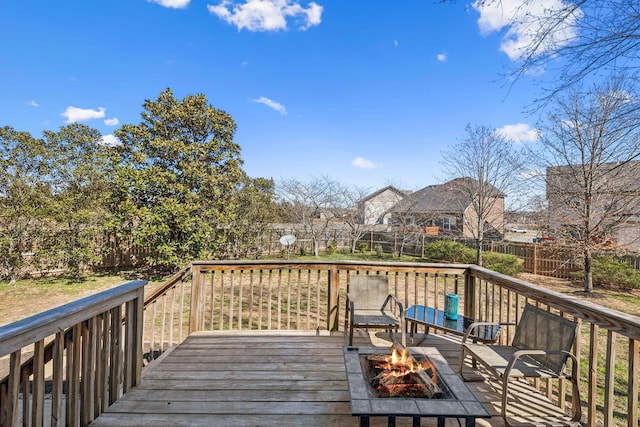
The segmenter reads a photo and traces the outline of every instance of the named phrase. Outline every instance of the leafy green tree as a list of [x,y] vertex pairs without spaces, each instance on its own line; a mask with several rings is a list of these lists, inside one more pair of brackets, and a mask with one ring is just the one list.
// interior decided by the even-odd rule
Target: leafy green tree
[[275,202],[275,185],[273,179],[259,178],[250,178],[246,177],[236,196],[236,204],[238,208],[235,220],[229,230],[229,246],[228,255],[232,257],[241,257],[246,258],[252,256],[259,257],[263,249],[263,239],[270,228],[271,223],[276,222],[280,215],[278,206]]
[[154,100],[145,100],[140,124],[125,124],[114,133],[120,141],[121,161],[117,171],[115,189],[111,203],[114,215],[113,224],[121,230],[133,232],[136,242],[154,251],[155,255],[145,261],[154,268],[172,268],[193,259],[218,257],[225,252],[227,234],[223,230],[235,220],[237,207],[236,193],[244,177],[239,145],[233,141],[236,125],[232,117],[224,111],[213,107],[202,94],[186,96],[183,100],[176,99],[170,89],[166,89]]
[[101,144],[101,135],[97,130],[78,123],[62,127],[58,132],[44,131],[45,147],[47,151],[48,167],[46,182],[53,196],[50,216],[58,223],[53,230],[57,244],[50,255],[51,259],[59,259],[73,278],[78,279],[86,268],[100,259],[100,249],[94,245],[94,237],[103,229],[106,201],[110,192],[110,185],[113,168],[112,155],[113,149]]
[[47,193],[41,185],[42,174],[46,173],[44,161],[44,146],[42,140],[34,138],[27,132],[17,131],[10,127],[2,127],[0,131],[0,275],[9,278],[13,283],[21,274],[21,269],[26,263],[25,254],[33,251],[35,247],[35,241],[41,233],[44,213],[43,207],[46,203]]

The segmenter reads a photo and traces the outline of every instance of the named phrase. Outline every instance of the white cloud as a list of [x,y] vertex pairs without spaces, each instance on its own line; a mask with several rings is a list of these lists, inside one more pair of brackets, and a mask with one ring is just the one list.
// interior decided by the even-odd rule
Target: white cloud
[[178,9],[186,8],[190,2],[190,0],[148,0],[149,2],[158,4],[164,7]]
[[117,126],[119,123],[119,119],[114,117],[115,118],[106,119],[104,120],[104,124],[108,126]]
[[39,104],[34,100],[32,100],[28,102],[28,105],[34,107],[39,107]]
[[107,134],[109,135],[104,135],[101,140],[101,144],[105,146],[112,147],[120,145],[122,145],[121,141],[118,138],[111,134]]
[[66,123],[72,123],[80,121],[86,121],[94,119],[104,118],[106,109],[100,106],[97,110],[87,109],[83,109],[71,106],[70,106],[60,115],[66,118]]
[[496,130],[505,138],[515,143],[520,143],[531,142],[535,141],[539,139],[539,135],[538,130],[532,128],[527,124],[521,123],[511,125],[506,125]]
[[[472,5],[480,14],[478,22],[481,33],[486,34],[503,31],[504,28],[508,28],[504,33],[500,48],[511,60],[516,61],[522,56],[526,47],[530,45],[536,35],[540,33],[545,16],[550,16],[568,5],[562,0],[539,0],[532,2],[524,2],[520,0],[484,1],[476,0]],[[577,29],[574,24],[583,16],[582,10],[578,9],[573,16],[567,19],[553,30],[539,49],[540,53],[565,45],[572,39],[577,36]]]
[[370,160],[366,159],[362,157],[358,157],[354,159],[353,159],[351,163],[354,166],[361,169],[373,169],[377,167],[375,163]]
[[400,43],[396,40],[393,41],[394,47],[395,47],[397,48],[399,44]]
[[253,99],[253,102],[260,103],[265,105],[271,108],[276,111],[280,112],[281,114],[286,115],[287,113],[286,108],[281,104],[268,98],[264,97],[259,97],[261,98]]
[[446,62],[448,58],[446,53],[441,53],[437,55],[437,60],[441,62]]
[[299,28],[303,30],[320,24],[323,7],[314,2],[309,2],[307,9],[294,0],[245,0],[238,4],[232,0],[224,0],[216,5],[207,5],[208,11],[229,23],[236,26],[239,30],[246,29],[250,31],[275,31],[287,29],[287,19],[292,18],[299,22]]

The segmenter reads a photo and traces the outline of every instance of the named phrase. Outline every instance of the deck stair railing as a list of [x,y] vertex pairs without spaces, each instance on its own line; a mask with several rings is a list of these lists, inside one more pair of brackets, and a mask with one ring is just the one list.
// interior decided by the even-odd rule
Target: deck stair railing
[[[142,324],[144,287],[147,281],[133,281],[118,287],[70,303],[13,323],[0,327],[0,357],[9,355],[9,372],[7,377],[0,382],[0,426],[30,425],[39,426],[43,425],[62,426],[87,425],[124,393],[140,382],[142,367]],[[51,398],[45,406],[45,375],[51,378]],[[24,351],[33,348],[33,354],[25,364],[21,363]],[[51,365],[45,365],[51,359]]]
[[[472,265],[349,261],[308,261],[302,262],[254,260],[250,261],[198,261],[183,269],[147,295],[144,304],[144,320],[136,310],[136,317],[145,327],[134,329],[140,336],[140,365],[181,342],[191,332],[203,330],[343,330],[347,283],[350,274],[379,274],[388,276],[391,289],[405,306],[417,304],[443,309],[447,292],[459,295],[459,313],[485,321],[517,322],[525,304],[530,303],[578,321],[581,325],[581,339],[576,341],[574,352],[580,360],[581,379],[580,383],[585,426],[638,426],[638,405],[640,318],[603,307],[584,299],[547,290],[523,281]],[[94,362],[84,355],[84,343],[91,344],[92,317],[96,325],[117,318],[101,303],[102,311],[83,319],[75,318],[56,325],[80,336],[87,330],[87,338],[75,346],[65,339],[66,357],[81,364]],[[17,380],[33,395],[40,395],[40,385],[34,374],[42,363],[25,370],[19,368],[19,360],[11,356],[13,382],[0,382],[0,416],[14,416],[15,410],[7,412],[7,401],[15,408]],[[539,381],[533,384],[565,411],[570,412],[570,383],[554,380],[553,382]],[[81,381],[77,400],[82,409],[72,409],[71,414],[78,414],[76,425],[85,425],[90,416],[86,414],[87,397],[81,397],[86,385]],[[18,352],[14,344],[9,347],[0,331],[0,357]],[[34,422],[39,400],[24,412]],[[25,339],[24,346],[34,343],[39,355],[47,345]],[[512,338],[512,331],[508,328],[500,337],[506,342]],[[103,409],[102,404],[93,404],[93,415]],[[69,375],[69,379],[86,378],[81,370],[78,376]],[[62,334],[62,329],[56,329],[53,334]],[[79,350],[80,358],[74,356]]]

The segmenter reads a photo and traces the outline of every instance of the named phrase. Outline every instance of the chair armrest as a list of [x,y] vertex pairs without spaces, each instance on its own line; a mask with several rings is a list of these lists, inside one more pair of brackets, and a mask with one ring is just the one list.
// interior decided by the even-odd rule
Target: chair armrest
[[498,327],[495,336],[492,337],[496,340],[499,333],[499,327],[504,326],[515,326],[516,324],[512,322],[485,322],[479,321],[477,322],[473,322],[466,330],[462,340],[462,345],[466,342],[470,335],[472,335],[473,331],[479,327],[485,326],[489,326]]
[[464,334],[462,341],[462,344],[464,344],[475,329],[481,326],[500,326],[500,323],[492,322],[473,322],[467,329]]
[[384,311],[389,302],[393,301],[393,302],[399,309],[399,317],[403,319],[404,319],[404,311],[402,303],[399,300],[395,295],[391,294],[389,294],[386,299],[382,306],[381,310]]

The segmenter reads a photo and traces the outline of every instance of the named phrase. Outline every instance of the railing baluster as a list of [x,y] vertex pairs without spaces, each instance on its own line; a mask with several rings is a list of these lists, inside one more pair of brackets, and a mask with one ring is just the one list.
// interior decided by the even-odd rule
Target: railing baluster
[[63,426],[62,413],[62,399],[64,376],[63,378],[64,366],[64,351],[65,331],[60,331],[55,334],[53,347],[52,360],[53,365],[52,376],[51,407],[51,427]]
[[272,329],[272,271],[273,270],[269,269],[268,276],[268,300],[267,298],[268,303],[267,310],[267,329],[270,330]]
[[592,323],[589,338],[589,348],[591,349],[589,353],[589,372],[587,375],[587,412],[587,424],[591,426],[596,425],[596,419],[598,384],[598,337],[599,329],[598,325]]
[[122,316],[120,307],[119,306],[112,309],[110,315],[111,324],[110,327],[111,330],[109,346],[110,353],[109,388],[109,406],[113,404],[119,397],[120,387],[120,377],[122,369],[121,354],[121,336],[122,332],[120,320]]
[[264,295],[263,277],[264,277],[262,268],[261,270],[260,268],[259,275],[258,285],[259,289],[259,297],[258,320],[258,330],[262,330],[263,310],[264,299],[263,295]]
[[605,369],[605,385],[604,408],[605,406],[604,415],[604,423],[605,427],[614,426],[613,412],[614,406],[615,374],[615,367],[616,349],[615,345],[616,339],[616,333],[608,329],[607,334],[607,343]]
[[220,307],[219,330],[222,331],[224,326],[224,294],[225,296],[224,290],[225,278],[224,271],[223,269],[218,276],[219,286],[220,303]]
[[164,352],[166,348],[165,345],[165,337],[166,319],[167,315],[166,304],[167,296],[165,292],[161,298],[162,305],[161,314],[161,321],[160,344],[160,353]]
[[215,298],[216,294],[215,283],[215,271],[210,272],[210,284],[211,292],[210,290],[211,297],[210,295],[209,316],[209,323],[210,321],[209,328],[210,330],[214,330],[215,318]]
[[70,346],[71,351],[67,355],[68,364],[67,387],[68,392],[67,397],[68,407],[66,421],[67,419],[67,425],[76,426],[80,423],[80,410],[79,406],[80,394],[80,379],[81,365],[82,335],[82,324],[77,324],[73,326],[72,335]]
[[248,329],[251,330],[253,329],[254,309],[255,292],[254,285],[254,271],[252,268],[249,272],[249,287],[250,289],[249,306]]
[[282,322],[282,306],[281,308],[282,302],[282,269],[278,269],[277,295],[277,329],[279,330],[283,328],[281,328]]
[[178,313],[180,314],[178,315],[179,321],[179,336],[178,341],[181,343],[183,340],[183,316],[182,314],[186,308],[184,303],[185,299],[185,284],[182,280],[180,283],[181,292],[180,290],[180,303]]
[[292,297],[291,293],[292,289],[292,285],[291,280],[292,273],[291,269],[287,269],[287,296],[286,300],[287,312],[287,330],[291,330],[291,313]]
[[637,422],[639,415],[638,410],[639,388],[640,366],[639,343],[637,340],[629,339],[628,355],[629,359],[628,379],[627,424],[628,427],[637,427]]
[[311,302],[312,286],[311,269],[307,269],[307,275],[306,279],[307,287],[307,298],[306,321],[306,329],[309,330],[311,329]]
[[155,357],[155,342],[156,334],[155,334],[157,314],[157,301],[152,302],[152,317],[151,321],[150,342],[150,358],[152,361]]
[[232,331],[233,329],[233,313],[235,308],[234,306],[236,293],[235,288],[235,270],[231,270],[229,274],[230,278],[229,287],[229,330]]
[[300,329],[301,323],[301,312],[302,308],[301,301],[302,292],[303,288],[301,278],[301,273],[302,274],[301,270],[298,270],[297,277],[297,299],[296,316],[296,320],[295,329]]
[[316,305],[317,317],[316,328],[321,328],[322,326],[321,316],[319,315],[321,304],[321,287],[320,282],[321,284],[320,270],[317,271],[316,288]]
[[93,420],[94,416],[95,366],[96,328],[96,319],[93,317],[83,325],[82,348],[82,354],[81,385],[82,389],[81,396],[81,421],[82,425],[87,425]]
[[175,287],[172,287],[169,293],[170,314],[169,315],[169,326],[168,345],[170,348],[173,347],[174,328],[175,310]]
[[9,374],[8,383],[6,391],[6,399],[2,400],[3,405],[0,414],[0,424],[9,426],[13,426],[17,424],[19,403],[19,390],[21,378],[21,349],[10,353],[9,364]]
[[44,340],[38,340],[34,345],[34,353],[33,358],[34,362],[33,367],[32,402],[32,422],[34,426],[42,426],[44,419]]

